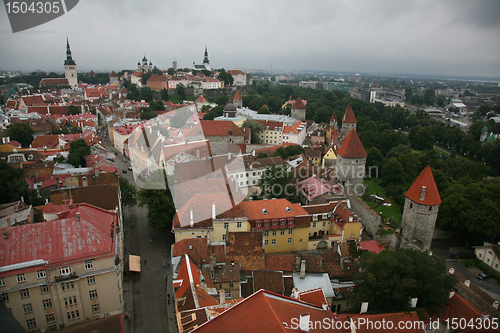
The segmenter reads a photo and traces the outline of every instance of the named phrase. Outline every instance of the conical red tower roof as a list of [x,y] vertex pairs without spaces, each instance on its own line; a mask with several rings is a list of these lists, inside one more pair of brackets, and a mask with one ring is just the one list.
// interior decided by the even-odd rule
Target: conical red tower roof
[[306,108],[300,97],[299,96],[293,105],[292,108],[295,109],[304,109]]
[[350,103],[347,107],[343,117],[342,120],[343,123],[357,123],[357,121],[351,106]]
[[332,122],[337,122],[337,119],[336,114],[334,111],[333,114],[330,120]]
[[419,176],[408,190],[405,195],[407,197],[413,201],[419,204],[431,206],[435,205],[439,205],[441,201],[438,189],[435,182],[432,172],[431,168],[428,164]]
[[233,100],[242,100],[242,98],[239,89],[235,94],[233,98]]
[[337,154],[338,154],[345,158],[366,158],[367,154],[363,147],[355,130],[351,129],[349,133],[339,149],[337,150]]

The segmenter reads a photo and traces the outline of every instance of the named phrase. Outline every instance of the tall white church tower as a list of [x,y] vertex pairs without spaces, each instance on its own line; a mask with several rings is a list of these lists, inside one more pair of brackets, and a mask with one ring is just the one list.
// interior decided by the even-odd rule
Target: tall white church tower
[[67,57],[64,63],[65,69],[65,78],[67,79],[68,83],[71,87],[72,88],[76,88],[78,85],[77,75],[76,64],[72,57],[68,38],[67,40],[67,52],[66,50]]

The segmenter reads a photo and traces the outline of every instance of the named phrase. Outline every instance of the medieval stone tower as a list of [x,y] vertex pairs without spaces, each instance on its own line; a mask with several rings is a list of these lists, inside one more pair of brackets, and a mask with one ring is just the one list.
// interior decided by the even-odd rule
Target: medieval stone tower
[[77,73],[76,64],[72,57],[68,38],[67,40],[67,52],[66,50],[67,57],[64,63],[65,69],[65,78],[67,79],[68,83],[71,87],[71,88],[75,88],[78,86]]
[[233,104],[238,108],[242,108],[242,97],[240,92],[238,89],[235,94],[233,98]]
[[364,187],[363,183],[365,174],[365,166],[367,154],[364,149],[354,128],[349,133],[339,149],[336,151],[337,155],[336,164],[336,178],[339,184],[344,188],[348,189],[357,195],[362,195],[364,192]]
[[305,120],[306,114],[306,107],[304,103],[299,96],[296,101],[294,103],[291,108],[291,117],[292,117],[298,120]]
[[330,120],[330,127],[332,127],[334,129],[338,129],[338,123],[337,119],[336,114],[334,111],[333,114]]
[[352,129],[356,130],[356,125],[357,121],[353,111],[351,105],[349,104],[346,109],[346,110],[342,119],[342,136],[345,137],[349,134]]
[[422,250],[429,250],[431,245],[434,230],[439,208],[441,201],[440,196],[430,167],[428,164],[419,176],[405,194],[405,202],[401,226],[401,248],[414,248]]

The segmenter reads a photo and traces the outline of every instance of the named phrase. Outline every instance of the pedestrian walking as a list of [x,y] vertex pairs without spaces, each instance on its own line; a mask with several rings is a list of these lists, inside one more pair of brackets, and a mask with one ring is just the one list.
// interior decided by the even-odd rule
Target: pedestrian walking
[[146,259],[144,259],[144,265],[146,265]]
[[166,262],[164,262],[164,267],[166,264]]

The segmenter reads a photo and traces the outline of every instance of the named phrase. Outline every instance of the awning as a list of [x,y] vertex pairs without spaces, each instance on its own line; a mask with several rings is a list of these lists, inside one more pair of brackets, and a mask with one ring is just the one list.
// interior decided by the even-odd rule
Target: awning
[[140,260],[141,260],[140,257],[141,256],[129,255],[129,270],[132,272],[139,272],[141,271]]

